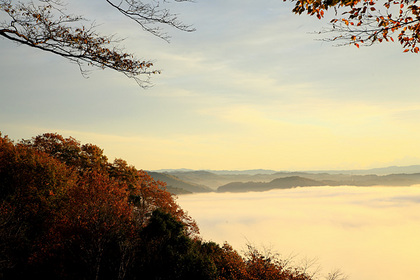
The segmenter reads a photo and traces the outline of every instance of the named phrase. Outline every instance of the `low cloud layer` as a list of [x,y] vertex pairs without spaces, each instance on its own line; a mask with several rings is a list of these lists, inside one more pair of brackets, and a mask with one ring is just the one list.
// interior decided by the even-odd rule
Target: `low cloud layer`
[[248,241],[258,247],[269,247],[284,256],[295,255],[299,258],[317,258],[325,273],[338,267],[352,279],[362,280],[380,279],[384,280],[399,279],[420,279],[420,269],[418,263],[420,253],[420,187],[312,187],[254,193],[199,194],[180,196],[179,203],[199,224],[203,238],[220,243],[226,241],[240,251]]

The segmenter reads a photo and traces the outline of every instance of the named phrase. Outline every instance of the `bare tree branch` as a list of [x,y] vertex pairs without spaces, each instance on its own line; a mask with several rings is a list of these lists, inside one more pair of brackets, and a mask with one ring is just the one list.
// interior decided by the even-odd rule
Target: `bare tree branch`
[[[83,75],[87,75],[86,66],[103,69],[108,68],[119,72],[136,81],[140,86],[145,87],[150,85],[149,77],[153,74],[159,74],[160,70],[153,70],[153,62],[136,58],[133,54],[127,53],[118,45],[122,42],[112,36],[101,36],[95,30],[95,25],[91,23],[90,26],[83,25],[87,20],[81,16],[69,14],[65,8],[65,4],[59,0],[39,0],[35,4],[32,0],[26,3],[20,2],[15,4],[10,0],[0,0],[0,11],[7,15],[9,19],[0,23],[0,36],[11,41],[45,51],[65,58],[78,65]],[[175,15],[170,13],[168,9],[161,8],[161,2],[155,1],[151,4],[145,4],[139,1],[131,0],[121,0],[117,3],[110,0],[106,0],[106,2],[128,17],[136,22],[145,30],[167,41],[169,38],[158,25],[168,25],[187,32],[195,31],[190,26],[182,24]],[[189,0],[176,0],[176,2],[183,2]]]
[[[154,35],[163,39],[169,41],[170,37],[162,29],[159,25],[168,25],[177,29],[188,32],[192,32],[196,30],[189,25],[184,24],[178,20],[178,16],[176,14],[172,14],[168,9],[162,7],[162,4],[169,1],[156,1],[152,4],[148,3],[143,3],[142,1],[132,0],[123,0],[117,1],[107,0],[105,1],[125,16],[131,19],[140,25],[144,30],[149,32]],[[175,2],[191,2],[188,0],[178,0]]]
[[343,273],[343,272],[338,269],[334,270],[329,273],[328,274],[325,279],[328,280],[347,280],[348,278],[348,276]]

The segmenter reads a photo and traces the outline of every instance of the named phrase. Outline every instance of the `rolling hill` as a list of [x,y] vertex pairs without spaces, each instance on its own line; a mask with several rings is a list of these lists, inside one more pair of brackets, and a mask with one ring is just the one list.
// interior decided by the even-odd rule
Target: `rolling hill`
[[296,187],[315,186],[320,186],[324,185],[323,182],[297,176],[292,176],[288,177],[280,178],[275,179],[268,183],[264,182],[248,182],[244,183],[240,182],[235,182],[231,183],[221,186],[216,190],[219,192],[236,192],[259,191],[265,191],[273,189],[284,189]]
[[167,174],[168,173],[150,172],[149,170],[148,174],[155,180],[158,180],[166,183],[167,185],[167,190],[172,193],[175,194],[181,194],[196,193],[209,192],[213,191],[212,189],[206,186],[193,183],[184,181],[173,175]]
[[325,174],[305,174],[311,178],[297,176],[293,176],[278,178],[268,182],[234,182],[221,186],[216,190],[219,192],[236,192],[259,191],[264,191],[274,189],[282,189],[298,187],[315,186],[343,186],[347,185],[358,186],[376,186],[380,185],[385,186],[409,186],[417,184],[420,184],[420,173],[413,174],[395,174],[379,176],[377,175],[345,175],[341,174],[337,175]]

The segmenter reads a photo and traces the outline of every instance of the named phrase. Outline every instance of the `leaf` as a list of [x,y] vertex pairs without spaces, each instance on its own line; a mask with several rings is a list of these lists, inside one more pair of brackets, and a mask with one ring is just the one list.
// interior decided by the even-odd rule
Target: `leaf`
[[404,53],[409,51],[409,49],[405,49],[404,52]]

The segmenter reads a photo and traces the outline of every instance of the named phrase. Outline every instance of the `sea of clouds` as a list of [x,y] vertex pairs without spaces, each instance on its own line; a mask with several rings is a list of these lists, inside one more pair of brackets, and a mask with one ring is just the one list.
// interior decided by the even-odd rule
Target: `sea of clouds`
[[177,202],[198,222],[203,239],[221,244],[226,241],[241,253],[249,242],[260,249],[269,248],[285,258],[293,257],[294,261],[298,263],[316,259],[318,265],[313,266],[313,270],[321,265],[320,277],[335,269],[339,269],[351,279],[358,280],[389,280],[394,279],[416,280],[420,279],[420,186],[404,187],[362,187],[344,186],[340,187],[309,187],[261,192],[235,193],[213,193],[180,195]]

